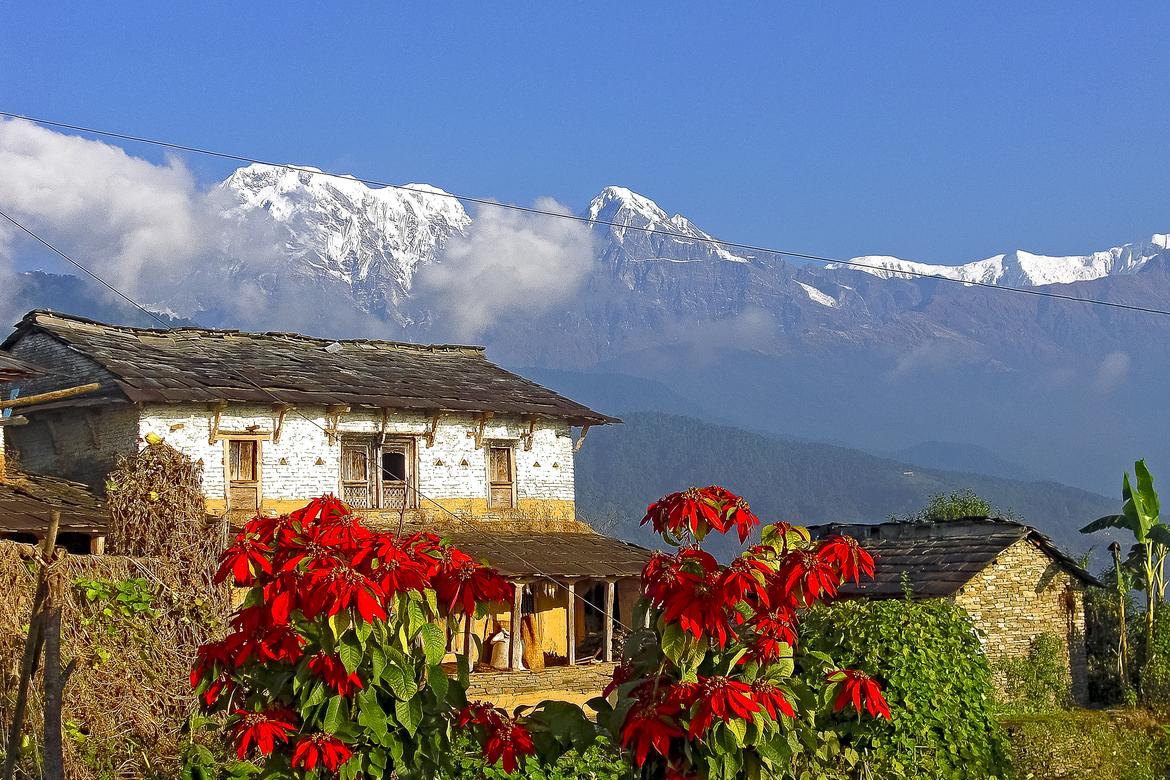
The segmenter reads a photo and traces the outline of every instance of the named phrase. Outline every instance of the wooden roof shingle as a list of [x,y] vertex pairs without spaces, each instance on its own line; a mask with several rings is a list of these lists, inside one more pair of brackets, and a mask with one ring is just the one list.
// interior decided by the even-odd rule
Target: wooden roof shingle
[[652,554],[650,550],[631,543],[594,533],[576,532],[549,532],[513,533],[505,531],[462,530],[445,534],[445,538],[458,548],[498,569],[503,575],[514,577],[546,575],[554,577],[638,577]]
[[41,369],[26,362],[4,353],[0,353],[0,383],[6,383],[42,373]]
[[333,340],[280,332],[255,333],[203,328],[147,329],[110,325],[75,316],[36,309],[25,316],[0,349],[9,349],[29,332],[43,331],[96,363],[115,377],[117,388],[130,402],[163,403],[220,401],[317,405],[349,405],[417,412],[461,411],[529,415],[560,419],[579,426],[620,422],[487,361],[482,347],[451,345],[424,345],[368,339]]

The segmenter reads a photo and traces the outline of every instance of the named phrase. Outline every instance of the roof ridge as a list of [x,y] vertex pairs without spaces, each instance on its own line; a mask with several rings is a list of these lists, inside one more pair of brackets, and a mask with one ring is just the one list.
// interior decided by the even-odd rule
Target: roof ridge
[[281,337],[326,345],[333,343],[348,345],[368,344],[376,346],[427,352],[458,352],[485,355],[487,349],[481,345],[442,343],[424,343],[372,338],[338,338],[314,336],[290,331],[248,331],[237,329],[182,325],[168,328],[156,327],[143,327],[108,323],[82,316],[48,309],[33,309],[24,315],[17,327],[26,326],[50,326],[40,318],[49,318],[96,327],[113,331],[164,336],[173,336],[177,334],[193,334],[209,336]]

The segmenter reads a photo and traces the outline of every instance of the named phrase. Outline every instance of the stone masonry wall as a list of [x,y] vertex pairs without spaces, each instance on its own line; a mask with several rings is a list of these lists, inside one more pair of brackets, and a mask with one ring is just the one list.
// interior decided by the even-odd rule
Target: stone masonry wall
[[[517,499],[522,510],[526,501],[567,507],[570,515],[574,494],[573,456],[569,425],[557,422],[539,421],[533,433],[531,449],[525,449],[522,437],[529,427],[519,418],[494,417],[485,428],[479,448],[472,433],[477,423],[473,415],[442,415],[436,428],[433,446],[427,446],[426,434],[431,420],[421,415],[393,414],[387,419],[386,436],[414,439],[418,489],[423,495],[477,514],[487,507],[486,445],[490,440],[505,441],[515,445]],[[294,502],[339,489],[341,441],[336,436],[331,443],[324,429],[328,427],[324,408],[305,407],[287,413],[282,424],[280,440],[261,442],[261,481],[265,503],[282,510],[281,502]],[[213,416],[203,405],[148,405],[143,411],[137,431],[141,437],[153,431],[173,446],[204,463],[204,488],[211,508],[225,496],[224,441],[208,442]],[[272,433],[278,417],[271,407],[232,405],[220,415],[219,436],[248,432]],[[381,430],[381,414],[359,411],[342,415],[338,427],[340,434],[377,435]]]
[[84,483],[94,490],[102,492],[107,474],[113,469],[118,456],[135,453],[138,448],[137,410],[130,406],[86,407],[32,413],[28,415],[29,424],[7,428],[6,447],[24,471],[58,476]]
[[1027,655],[1033,640],[1043,633],[1054,635],[1065,643],[1074,696],[1081,702],[1087,697],[1087,673],[1084,638],[1085,626],[1083,583],[1063,569],[1033,543],[1025,539],[1012,545],[957,593],[954,601],[969,613],[974,623],[984,634],[985,651],[993,665],[1002,659]]
[[469,700],[487,700],[507,709],[523,705],[532,705],[548,699],[580,704],[599,696],[612,677],[616,663],[590,663],[573,666],[546,667],[542,672],[522,671],[476,672],[471,676],[467,696]]

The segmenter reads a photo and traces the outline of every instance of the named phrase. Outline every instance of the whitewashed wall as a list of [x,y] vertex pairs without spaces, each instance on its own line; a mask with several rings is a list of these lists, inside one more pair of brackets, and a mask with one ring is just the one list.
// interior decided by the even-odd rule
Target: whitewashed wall
[[[427,447],[424,435],[430,424],[430,419],[419,415],[393,414],[387,422],[386,435],[416,437],[418,490],[433,499],[487,499],[486,441],[496,439],[515,442],[517,499],[574,500],[573,452],[568,424],[540,420],[535,428],[531,450],[525,450],[521,436],[529,427],[519,419],[493,418],[485,428],[483,445],[477,448],[474,437],[467,434],[477,425],[473,415],[445,415],[440,418],[432,447]],[[327,440],[324,407],[306,407],[286,413],[279,441],[262,442],[262,495],[269,500],[296,500],[339,490],[340,442]],[[208,443],[213,414],[202,405],[150,405],[144,408],[139,419],[139,437],[154,433],[193,458],[204,461],[204,492],[210,500],[224,497],[224,442]],[[264,432],[274,431],[276,415],[269,406],[231,406],[220,415],[219,433],[245,432],[251,425]],[[339,432],[376,434],[381,430],[381,417],[376,413],[355,412],[342,415]]]

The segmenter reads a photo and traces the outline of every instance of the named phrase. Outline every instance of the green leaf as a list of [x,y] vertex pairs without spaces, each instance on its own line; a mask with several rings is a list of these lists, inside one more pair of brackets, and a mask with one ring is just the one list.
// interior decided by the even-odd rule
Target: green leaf
[[1098,519],[1080,529],[1080,533],[1084,534],[1088,534],[1109,528],[1124,528],[1128,527],[1127,518],[1123,515],[1108,515]]
[[687,637],[682,628],[676,623],[672,623],[665,626],[662,632],[661,647],[663,654],[669,659],[677,664],[686,651]]
[[410,699],[417,691],[413,671],[394,664],[389,664],[384,671],[383,678],[397,699],[404,700]]
[[440,702],[445,701],[450,685],[450,679],[440,665],[431,665],[427,671],[427,684],[432,690],[436,699]]
[[446,638],[442,629],[437,624],[427,622],[421,628],[423,646],[427,664],[433,666],[441,663],[446,651]]
[[346,706],[344,697],[337,695],[330,699],[323,722],[323,730],[328,733],[333,734],[337,733],[347,721],[345,710]]
[[411,737],[414,737],[422,720],[422,706],[421,701],[417,696],[408,700],[395,702],[395,715],[397,719],[407,730]]
[[372,678],[376,680],[381,678],[387,663],[387,659],[384,650],[380,647],[375,645],[371,650]]
[[356,672],[361,663],[364,653],[362,648],[358,641],[357,637],[352,633],[347,633],[343,638],[339,650],[339,655],[343,665],[348,673],[352,674]]
[[427,622],[421,606],[417,601],[409,601],[407,607],[407,635],[408,639],[413,639],[421,628]]

